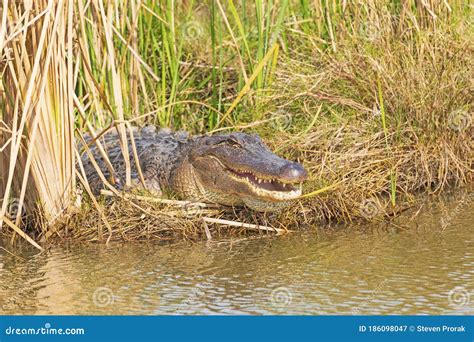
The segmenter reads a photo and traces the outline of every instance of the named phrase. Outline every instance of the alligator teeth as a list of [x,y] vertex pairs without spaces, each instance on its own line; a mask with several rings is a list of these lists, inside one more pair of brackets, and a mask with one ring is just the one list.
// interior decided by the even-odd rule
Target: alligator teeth
[[[287,184],[281,182],[274,178],[268,179],[260,178],[252,173],[248,171],[243,171],[240,173],[247,173],[243,175],[237,175],[237,180],[244,182],[251,187],[254,193],[258,196],[275,201],[286,201],[293,200],[301,196],[302,192],[302,183],[300,183],[298,189],[298,184]],[[280,188],[276,187],[276,188],[270,187],[275,190],[265,189],[269,187],[262,186],[258,186],[263,183],[276,183]],[[291,189],[293,185],[294,185],[296,189]]]

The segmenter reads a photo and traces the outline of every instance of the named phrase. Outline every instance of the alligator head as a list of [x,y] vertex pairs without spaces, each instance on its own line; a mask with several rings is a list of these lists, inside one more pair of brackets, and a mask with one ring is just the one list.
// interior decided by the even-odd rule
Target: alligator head
[[[273,211],[289,205],[292,201],[301,195],[301,183],[307,179],[307,173],[302,165],[279,157],[270,151],[257,135],[251,135],[243,133],[232,133],[223,135],[207,136],[202,136],[193,140],[188,149],[185,171],[180,177],[180,172],[175,173],[174,187],[180,189],[184,197],[213,202],[228,205],[245,205],[255,210],[262,211]],[[183,178],[192,179],[194,184],[190,185],[189,181],[183,182]]]

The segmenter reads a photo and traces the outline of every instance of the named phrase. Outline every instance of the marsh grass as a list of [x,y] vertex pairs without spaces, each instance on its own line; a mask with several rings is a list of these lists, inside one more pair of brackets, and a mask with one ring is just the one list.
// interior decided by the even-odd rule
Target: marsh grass
[[[55,19],[63,27],[52,41],[28,50],[23,44],[35,42],[45,23],[46,2],[34,2],[30,11],[16,2],[7,1],[8,11],[2,11],[0,32],[2,85],[2,106],[1,123],[3,152],[11,149],[3,144],[11,137],[12,117],[19,122],[27,117],[21,110],[13,117],[14,108],[26,106],[26,92],[13,92],[18,85],[9,81],[10,63],[19,63],[15,68],[26,68],[20,62],[51,50],[58,54],[53,65],[59,68],[59,84],[44,84],[62,90],[45,99],[39,120],[49,127],[73,127],[77,142],[81,142],[84,132],[97,137],[94,142],[106,157],[100,137],[104,130],[118,129],[124,154],[128,153],[126,136],[133,134],[132,125],[152,124],[199,133],[238,130],[258,132],[278,154],[303,162],[312,175],[305,187],[306,195],[291,208],[280,214],[257,214],[244,209],[224,210],[205,214],[227,220],[284,228],[298,229],[330,220],[347,222],[356,219],[378,219],[394,215],[410,206],[417,192],[439,193],[447,187],[472,183],[473,174],[472,75],[472,7],[462,1],[368,1],[364,2],[263,0],[183,2],[178,6],[174,0],[113,2],[101,0],[78,0],[72,10]],[[69,157],[53,159],[69,171],[58,179],[71,179],[71,162],[78,162],[76,177],[83,192],[81,210],[75,210],[70,204],[57,225],[29,225],[37,240],[70,236],[95,240],[154,238],[199,238],[205,236],[202,217],[188,217],[179,210],[162,204],[124,199],[114,188],[114,179],[103,179],[107,189],[117,197],[116,201],[91,196],[80,162],[79,153],[88,153],[87,149],[70,153],[75,145],[69,129],[68,135],[57,135],[62,146],[31,158],[32,165],[51,155]],[[55,182],[56,177],[45,178],[42,187],[19,176],[18,184],[27,184],[22,199],[30,216],[37,217],[38,208],[44,212],[44,201],[33,200],[39,188],[45,189],[52,203],[58,194],[53,189],[74,190],[73,182]],[[0,153],[2,167],[13,164],[8,153]],[[5,51],[15,47],[20,55],[13,58]],[[213,235],[224,226],[208,224]],[[16,162],[21,171],[26,159],[20,157]],[[4,193],[4,199],[14,196],[18,193]],[[49,75],[51,68],[41,71],[41,75]],[[71,22],[73,35],[66,34]],[[31,82],[36,88],[40,89],[41,82]],[[134,153],[130,162],[137,162]]]

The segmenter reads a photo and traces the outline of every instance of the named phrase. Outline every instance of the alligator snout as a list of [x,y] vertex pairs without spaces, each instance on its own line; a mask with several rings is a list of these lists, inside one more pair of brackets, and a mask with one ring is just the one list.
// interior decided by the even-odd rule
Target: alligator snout
[[306,180],[308,176],[308,174],[304,167],[301,164],[293,162],[290,162],[281,168],[281,177],[291,182],[302,182]]

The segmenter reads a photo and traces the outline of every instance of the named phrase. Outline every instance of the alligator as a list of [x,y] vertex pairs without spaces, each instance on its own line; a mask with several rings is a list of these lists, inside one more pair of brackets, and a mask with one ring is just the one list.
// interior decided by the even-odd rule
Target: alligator
[[[133,135],[135,148],[138,157],[140,169],[137,168],[132,145],[129,140],[129,148],[132,188],[144,188],[159,198],[173,193],[182,199],[232,206],[246,206],[257,211],[277,211],[289,205],[302,194],[302,182],[308,178],[307,172],[301,164],[284,159],[271,152],[258,135],[236,132],[223,134],[191,136],[184,132],[172,132],[167,129],[158,129],[148,126],[139,130],[135,130]],[[108,168],[97,145],[90,138],[86,139],[88,148],[83,148],[82,161],[90,187],[97,194],[104,186],[90,157],[93,156],[97,166],[106,178],[122,190],[131,190],[124,187],[126,169],[119,138],[116,132],[110,132],[99,138],[103,151],[108,155],[110,163]]]

